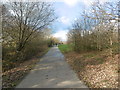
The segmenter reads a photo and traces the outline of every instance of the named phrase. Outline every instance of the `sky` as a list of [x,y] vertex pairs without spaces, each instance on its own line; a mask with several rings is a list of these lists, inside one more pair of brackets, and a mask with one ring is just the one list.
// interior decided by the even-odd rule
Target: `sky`
[[74,0],[71,0],[71,3],[70,0],[66,0],[59,2],[55,2],[54,4],[55,12],[58,17],[58,19],[54,22],[53,29],[53,36],[59,38],[63,41],[66,41],[67,40],[67,36],[66,35],[69,30],[71,27],[74,20],[76,20],[76,18],[80,16],[80,14],[83,10],[83,8],[85,8],[84,2],[79,2],[79,4],[76,0],[72,1]]
[[[66,41],[67,39],[67,35],[66,35],[69,30],[71,27],[73,22],[79,17],[80,17],[80,15],[84,9],[89,10],[89,8],[92,2],[96,0],[58,0],[60,1],[56,1],[53,5],[54,5],[55,12],[58,17],[58,19],[54,22],[52,27],[53,31],[53,36],[61,39],[61,41]],[[109,1],[113,1],[111,0],[100,0],[100,3],[103,3]]]

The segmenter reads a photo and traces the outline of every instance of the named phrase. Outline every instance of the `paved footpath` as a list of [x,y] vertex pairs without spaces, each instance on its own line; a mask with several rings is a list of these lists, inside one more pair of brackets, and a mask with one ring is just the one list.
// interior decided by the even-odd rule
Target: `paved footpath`
[[65,60],[63,55],[58,48],[59,47],[54,47],[50,49],[47,54],[44,55],[43,58],[41,58],[39,63],[37,63],[34,69],[30,71],[30,72],[21,82],[16,88],[86,88],[88,87],[84,85],[83,82],[80,81],[77,76],[75,72],[73,71]]

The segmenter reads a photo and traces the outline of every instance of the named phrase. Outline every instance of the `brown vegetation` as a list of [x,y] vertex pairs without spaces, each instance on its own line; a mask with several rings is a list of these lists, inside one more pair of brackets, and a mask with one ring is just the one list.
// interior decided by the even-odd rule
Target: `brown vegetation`
[[14,68],[2,73],[2,79],[3,77],[2,82],[2,87],[5,88],[13,88],[20,83],[20,82],[29,72],[32,68],[35,68],[33,67],[37,64],[36,63],[40,61],[40,57],[42,57],[49,49],[45,51],[41,53],[41,52],[33,57],[33,58],[28,60],[24,62],[19,64],[18,67]]
[[51,30],[48,27],[56,18],[54,14],[54,9],[53,9],[51,4],[46,2],[8,2],[2,6],[2,18],[3,24],[2,28],[3,34],[3,43],[2,41],[3,49],[2,55],[3,65],[3,72],[4,72],[10,69],[14,68],[20,64],[18,63],[22,63],[27,60],[28,60],[37,54],[47,49],[49,45],[50,39]]
[[91,52],[82,54],[74,53],[76,52],[73,52],[65,54],[66,58],[66,60],[71,66],[74,71],[75,69],[75,71],[80,79],[81,80],[85,82],[87,86],[88,85],[91,88],[118,88],[118,60],[119,60],[118,58],[118,54],[113,57],[110,56],[106,53],[108,52]]
[[91,88],[118,88],[118,71],[119,73],[118,64],[119,47],[118,34],[119,34],[118,27],[118,17],[117,10],[118,4],[113,2],[107,2],[103,4],[100,3],[99,0],[98,0],[92,4],[90,8],[91,12],[89,12],[86,10],[84,10],[84,11],[80,17],[76,20],[75,20],[73,24],[73,28],[68,32],[68,44],[72,46],[73,47],[71,47],[73,51],[69,52],[65,54],[67,62],[69,63],[76,72],[80,78],[81,80],[85,81],[87,85]]

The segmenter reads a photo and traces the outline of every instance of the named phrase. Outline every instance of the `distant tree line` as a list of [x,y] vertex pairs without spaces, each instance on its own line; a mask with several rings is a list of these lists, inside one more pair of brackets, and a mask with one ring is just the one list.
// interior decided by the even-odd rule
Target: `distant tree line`
[[60,39],[55,37],[51,37],[49,43],[49,47],[61,45],[59,44],[63,44],[63,43]]

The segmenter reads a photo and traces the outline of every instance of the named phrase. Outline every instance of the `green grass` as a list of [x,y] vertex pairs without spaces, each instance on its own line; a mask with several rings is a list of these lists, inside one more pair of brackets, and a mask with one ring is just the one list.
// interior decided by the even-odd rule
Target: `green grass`
[[91,58],[97,55],[94,53],[87,53],[89,54],[85,54],[84,57],[87,58]]
[[58,46],[60,50],[62,53],[66,53],[72,51],[73,51],[72,46],[67,44],[63,44]]
[[119,50],[119,46],[120,44],[118,43],[114,43],[112,47],[112,50],[114,55],[119,54],[120,48]]

